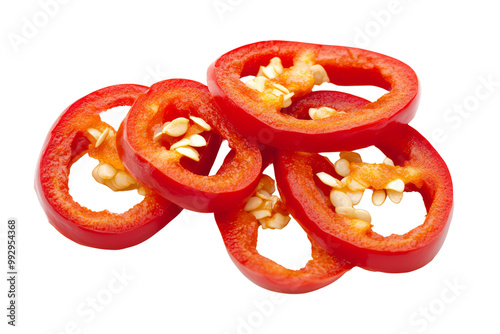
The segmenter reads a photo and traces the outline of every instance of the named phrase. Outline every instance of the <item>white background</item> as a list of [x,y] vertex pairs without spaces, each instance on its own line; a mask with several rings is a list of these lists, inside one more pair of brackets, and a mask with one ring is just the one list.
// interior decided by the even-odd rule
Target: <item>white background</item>
[[[18,327],[6,326],[7,284],[3,278],[0,285],[1,332],[18,333],[271,333],[380,333],[399,334],[459,332],[498,333],[498,301],[500,297],[498,266],[500,222],[497,211],[498,164],[500,85],[498,34],[500,26],[494,1],[432,1],[428,0],[324,1],[203,0],[193,1],[43,1],[3,1],[0,10],[1,34],[1,129],[0,134],[2,187],[0,205],[1,268],[6,268],[6,220],[11,217],[19,219]],[[206,83],[205,70],[220,54],[249,42],[277,39],[356,46],[393,56],[409,64],[418,74],[421,85],[420,109],[411,124],[433,142],[450,168],[454,182],[455,211],[448,237],[439,255],[423,269],[403,274],[374,273],[356,268],[328,287],[304,295],[279,295],[260,288],[244,278],[229,259],[211,214],[182,213],[163,230],[139,246],[119,251],[105,251],[81,246],[60,235],[47,221],[33,190],[34,169],[42,143],[55,118],[73,101],[101,87],[123,83],[151,84],[162,79],[181,77]],[[266,233],[262,249],[275,260],[297,266],[308,256],[304,237],[291,224],[289,232]],[[407,229],[423,219],[418,203],[410,198],[392,219]],[[109,206],[133,203],[105,192]],[[81,189],[79,198],[90,207],[91,190]],[[385,215],[374,219],[375,228],[383,229]],[[295,240],[304,247],[295,249],[289,240]],[[396,230],[402,226],[394,224],[384,228]],[[82,177],[90,174],[92,163],[87,168]],[[106,191],[96,185],[96,192]]]

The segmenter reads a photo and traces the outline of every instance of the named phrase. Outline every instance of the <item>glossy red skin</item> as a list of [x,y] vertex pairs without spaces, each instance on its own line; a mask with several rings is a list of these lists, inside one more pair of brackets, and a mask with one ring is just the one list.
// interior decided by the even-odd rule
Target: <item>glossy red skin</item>
[[78,100],[66,109],[52,127],[44,143],[37,167],[35,178],[35,189],[42,207],[46,214],[50,223],[61,233],[73,241],[86,246],[105,249],[120,249],[132,246],[142,242],[152,236],[176,216],[182,209],[172,203],[149,191],[143,200],[123,214],[112,213],[106,210],[97,212],[88,209],[75,202],[69,193],[68,183],[70,168],[75,161],[87,152],[90,141],[84,136],[88,127],[98,119],[100,113],[117,106],[130,106],[136,98],[146,91],[147,87],[136,85],[117,85],[98,90]]
[[[261,143],[283,149],[313,152],[349,150],[370,145],[372,137],[392,123],[408,123],[415,115],[418,103],[418,80],[414,71],[407,65],[393,58],[380,54],[356,48],[282,41],[266,41],[247,45],[228,52],[215,61],[208,69],[208,86],[223,114],[236,130],[246,136],[253,137]],[[266,66],[271,58],[276,56],[280,57],[285,67],[291,66],[294,56],[305,51],[312,52],[315,56],[315,63],[324,66],[333,84],[342,85],[374,85],[390,91],[377,100],[354,112],[350,111],[341,117],[314,121],[294,118],[263,102],[258,92],[245,86],[239,78],[258,73],[259,66]]]
[[[258,229],[260,225],[253,215],[245,211],[241,203],[237,208],[223,212],[217,212],[214,216],[230,258],[244,275],[253,282],[263,288],[282,293],[298,294],[313,291],[323,287],[335,281],[353,267],[350,263],[329,254],[310,238],[312,259],[300,270],[294,270],[288,269],[261,255],[257,250]],[[261,146],[263,161],[262,172],[272,163],[275,149],[265,146]],[[228,164],[223,163],[218,173],[223,173]]]
[[331,256],[315,242],[311,238],[312,252],[312,259],[301,270],[294,270],[288,269],[269,259],[259,254],[256,248],[259,224],[253,215],[246,212],[241,207],[234,210],[216,213],[215,218],[227,250],[231,259],[242,273],[253,282],[263,288],[277,292],[295,294],[309,292],[323,287],[335,281],[353,267],[345,260]]
[[[167,199],[184,208],[199,212],[213,212],[226,210],[236,206],[250,196],[257,185],[262,163],[262,158],[257,145],[238,135],[223,119],[206,86],[194,81],[181,79],[172,79],[157,83],[145,94],[136,101],[119,129],[117,137],[119,155],[125,166],[136,179]],[[211,176],[206,176],[209,170],[204,173],[193,173],[183,166],[179,156],[173,156],[170,151],[153,140],[154,129],[162,122],[180,117],[197,116],[205,120],[212,128],[211,135],[225,139],[232,150],[228,158],[226,172]],[[209,158],[216,154],[218,146],[206,147]],[[159,113],[164,112],[163,117],[158,117],[152,105],[156,107]],[[206,153],[201,153],[202,160]]]
[[317,154],[277,151],[275,157],[275,172],[279,191],[289,210],[312,238],[322,247],[332,253],[345,258],[355,265],[369,270],[395,273],[412,271],[425,265],[433,259],[443,244],[451,221],[453,205],[453,187],[451,177],[445,163],[429,142],[410,126],[400,124],[391,126],[383,136],[373,138],[373,145],[378,148],[398,165],[413,168],[419,171],[419,180],[406,185],[405,191],[417,191],[421,194],[427,210],[427,216],[421,225],[402,235],[393,234],[384,238],[370,229],[366,234],[355,232],[347,227],[349,220],[346,216],[336,214],[328,200],[318,187],[319,181],[315,180],[315,174],[322,171],[335,175],[334,167],[327,159]]

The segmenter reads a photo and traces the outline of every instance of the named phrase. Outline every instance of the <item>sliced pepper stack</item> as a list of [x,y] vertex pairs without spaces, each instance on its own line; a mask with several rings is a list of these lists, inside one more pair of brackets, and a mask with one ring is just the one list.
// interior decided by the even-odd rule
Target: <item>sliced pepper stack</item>
[[[284,293],[302,293],[318,289],[336,280],[354,266],[385,272],[407,272],[424,266],[436,255],[443,243],[450,223],[453,205],[453,185],[446,165],[434,148],[415,130],[406,124],[415,116],[419,97],[417,76],[409,66],[391,57],[356,48],[281,41],[266,41],[246,45],[223,55],[208,68],[208,87],[192,80],[172,79],[158,82],[149,88],[135,85],[117,85],[94,92],[72,104],[55,123],[44,144],[37,169],[35,186],[38,196],[51,224],[63,234],[78,243],[98,248],[117,249],[134,245],[147,239],[173,219],[183,208],[199,212],[213,212],[229,255],[241,272],[261,287]],[[68,181],[70,167],[85,154],[100,161],[91,173],[96,181],[116,191],[137,190],[145,199],[123,214],[92,211],[75,202],[69,194]],[[399,204],[405,192],[415,191],[421,194],[427,213],[424,222],[403,235],[393,234],[385,237],[374,232],[370,212],[356,207],[367,190],[372,192],[372,204],[380,206],[388,199]],[[312,259],[300,270],[287,269],[257,252],[258,228],[282,229],[294,217],[301,226],[311,242]],[[374,102],[350,94],[316,89],[326,83],[341,85],[374,85],[388,91]],[[118,131],[100,120],[99,113],[120,105],[132,106]],[[387,157],[382,163],[366,163],[355,150],[369,146],[379,148]],[[227,140],[230,150],[216,174],[208,176],[223,140]],[[273,163],[279,196],[273,179],[261,172]],[[317,152],[339,152],[339,160],[332,162]]]

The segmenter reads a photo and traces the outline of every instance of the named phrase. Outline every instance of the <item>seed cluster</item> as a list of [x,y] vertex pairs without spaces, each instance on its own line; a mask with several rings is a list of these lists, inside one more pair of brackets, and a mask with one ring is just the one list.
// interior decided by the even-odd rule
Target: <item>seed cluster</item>
[[144,190],[134,178],[129,174],[125,171],[120,169],[116,169],[113,165],[105,162],[101,162],[92,170],[92,175],[96,181],[107,186],[114,191],[120,191],[125,190],[138,189],[139,193],[143,195]]
[[244,210],[254,215],[264,229],[268,228],[275,229],[281,229],[285,227],[291,219],[288,212],[284,208],[280,199],[278,196],[272,195],[275,191],[275,181],[270,177],[266,175],[263,175],[253,196],[247,202],[244,208]]
[[[184,136],[177,141],[170,146],[170,150],[175,151],[195,161],[199,161],[200,156],[195,147],[203,147],[207,145],[205,138],[200,133],[204,131],[210,131],[212,127],[201,118],[194,116],[190,116],[189,119],[183,117],[179,117],[169,122],[167,122],[159,126],[156,131],[153,138],[155,141],[159,141],[163,136],[167,136],[171,138],[178,138]],[[190,120],[199,127],[200,130],[195,133],[191,131],[189,135],[186,135],[190,127]]]
[[[254,89],[262,93],[270,93],[277,97],[282,97],[282,107],[285,108],[291,105],[292,101],[291,99],[295,93],[290,91],[288,88],[278,83],[271,81],[283,73],[284,69],[280,58],[277,57],[272,58],[267,66],[260,66],[259,70],[255,78],[249,80],[245,83],[247,87]],[[315,80],[315,85],[319,85],[325,82],[329,82],[328,76],[324,68],[318,64],[314,64],[309,69],[313,75]]]
[[[172,139],[182,137],[177,141],[171,144],[170,149],[198,162],[200,156],[195,147],[203,147],[207,145],[205,138],[199,133],[211,130],[211,126],[200,117],[190,116],[189,119],[183,117],[179,117],[158,127],[153,138],[155,141],[159,141],[163,136],[167,136]],[[92,175],[97,182],[107,186],[114,191],[138,189],[139,194],[145,195],[145,189],[129,174],[125,170],[116,168],[112,164],[101,161],[92,171]],[[107,126],[102,132],[94,128],[88,128],[87,131],[95,140],[94,147],[98,148],[113,134],[114,130]],[[191,122],[197,125],[196,129],[193,127],[192,131],[188,131],[191,126]]]
[[[145,191],[143,187],[129,174],[125,170],[118,168],[107,162],[99,161],[99,164],[93,169],[92,174],[93,178],[99,183],[105,185],[114,191],[118,191],[138,189],[139,194],[144,195]],[[102,132],[94,128],[88,128],[87,131],[95,140],[94,147],[97,148],[104,144],[108,138],[114,137],[114,129],[107,127]]]
[[[370,227],[371,219],[371,215],[365,210],[353,208],[361,201],[365,189],[373,189],[372,199],[372,203],[377,206],[382,205],[387,197],[396,204],[401,201],[405,187],[404,181],[399,178],[392,179],[387,182],[383,189],[377,189],[367,180],[359,177],[355,178],[351,175],[351,163],[361,164],[363,163],[360,155],[355,152],[345,151],[340,153],[340,159],[335,162],[334,167],[337,174],[343,177],[341,181],[329,174],[324,172],[320,172],[315,175],[325,184],[333,188],[330,193],[330,201],[335,208],[335,212],[339,214],[345,215],[356,220],[355,222],[360,229],[366,229]],[[385,158],[383,164],[391,166],[394,166],[393,160]]]

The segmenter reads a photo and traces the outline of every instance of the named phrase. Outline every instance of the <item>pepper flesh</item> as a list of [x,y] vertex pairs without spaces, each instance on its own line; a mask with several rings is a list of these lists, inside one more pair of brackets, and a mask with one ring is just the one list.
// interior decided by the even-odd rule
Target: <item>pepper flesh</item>
[[182,209],[147,189],[143,200],[124,213],[112,213],[106,210],[96,212],[82,206],[73,200],[68,187],[69,174],[72,164],[85,154],[112,164],[117,168],[123,167],[117,153],[114,130],[110,130],[105,143],[96,148],[96,142],[88,132],[88,128],[103,129],[110,126],[100,120],[99,113],[118,106],[129,106],[146,91],[147,87],[136,85],[115,85],[98,90],[80,99],[68,107],[54,124],[44,143],[37,167],[35,179],[35,187],[38,197],[50,223],[60,232],[70,239],[80,244],[92,247],[107,249],[119,249],[132,246],[144,241],[161,229],[179,213]]
[[334,212],[333,207],[322,191],[315,177],[316,173],[323,172],[335,175],[335,169],[329,160],[319,154],[278,151],[275,157],[275,166],[278,188],[282,197],[290,211],[313,239],[330,252],[346,258],[354,264],[369,270],[389,272],[406,272],[420,268],[432,260],[442,246],[451,220],[453,203],[453,193],[451,177],[444,162],[431,145],[416,131],[407,125],[393,125],[384,135],[374,139],[374,145],[378,148],[398,165],[409,172],[405,191],[416,191],[421,194],[427,211],[425,221],[417,227],[402,235],[396,234],[384,237],[373,231],[370,227],[359,229],[356,220]]
[[[206,86],[194,81],[181,79],[171,79],[154,84],[149,91],[136,101],[118,131],[118,150],[123,163],[135,178],[167,199],[186,209],[201,212],[209,212],[222,211],[235,206],[249,196],[257,184],[262,164],[262,157],[256,144],[238,135],[223,119]],[[224,172],[209,176],[194,173],[184,167],[181,155],[174,152],[154,141],[154,131],[162,122],[171,120],[181,116],[191,116],[200,117],[212,127],[209,136],[226,139],[231,150],[226,160],[227,167]],[[202,159],[205,154],[200,153]]]
[[[391,57],[356,48],[281,41],[267,41],[247,45],[228,52],[215,61],[208,69],[208,86],[223,114],[239,133],[248,136],[259,134],[257,138],[261,143],[279,148],[313,152],[355,149],[369,145],[372,137],[392,123],[408,123],[414,116],[418,102],[418,80],[414,71],[407,65]],[[311,93],[315,77],[306,69],[314,64],[322,65],[332,82],[338,85],[374,85],[389,91],[373,103],[368,102],[361,108],[321,120],[298,119],[287,114],[279,100],[271,101],[268,96],[248,87],[240,79],[244,77],[257,74],[259,67],[268,63],[274,57],[279,57],[285,67],[294,68],[273,79],[276,83],[288,86],[294,94],[294,99]],[[295,75],[300,70],[302,76]]]
[[263,288],[282,293],[304,293],[319,289],[335,281],[353,267],[345,260],[337,258],[329,254],[309,237],[312,248],[312,257],[303,268],[296,270],[289,269],[259,254],[257,247],[258,230],[260,225],[255,216],[247,212],[241,207],[228,211],[215,213],[215,218],[230,258],[244,275],[253,282]]

